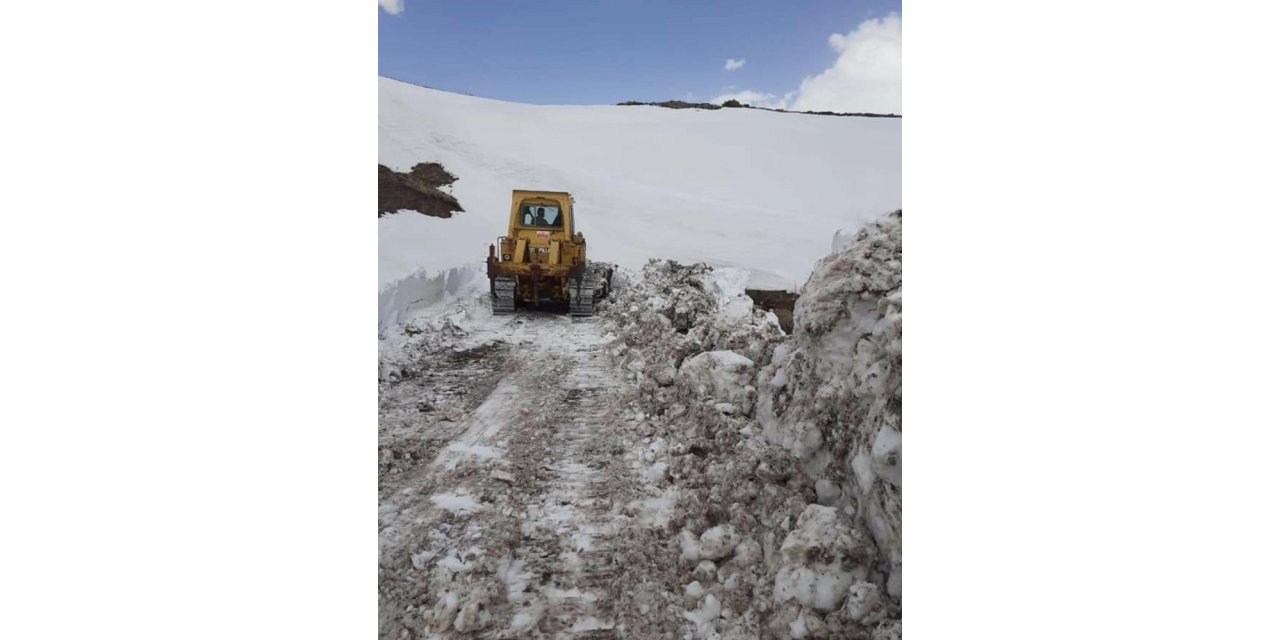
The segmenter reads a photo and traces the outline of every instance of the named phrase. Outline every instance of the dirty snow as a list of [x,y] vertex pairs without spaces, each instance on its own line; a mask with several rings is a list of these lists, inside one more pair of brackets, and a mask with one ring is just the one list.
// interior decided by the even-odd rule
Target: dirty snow
[[[403,348],[384,350],[380,371],[380,636],[389,638],[474,637],[612,637],[633,627],[666,606],[656,586],[647,593],[634,589],[664,570],[659,533],[671,517],[675,498],[658,485],[662,477],[645,478],[633,464],[648,450],[627,411],[629,386],[603,351],[613,338],[598,321],[539,314],[500,318],[471,316],[464,300],[419,318],[404,335]],[[631,618],[619,611],[622,602],[630,603]],[[672,612],[669,629],[675,630],[679,615]]]
[[[901,638],[901,213],[832,236],[765,224],[772,217],[740,185],[759,181],[762,197],[788,215],[815,215],[830,230],[870,218],[849,208],[859,198],[880,210],[896,207],[897,175],[885,181],[895,193],[881,201],[827,176],[818,192],[774,193],[766,185],[775,183],[738,166],[723,176],[670,180],[666,190],[633,179],[647,171],[572,143],[542,154],[547,137],[574,125],[599,136],[635,137],[629,126],[661,139],[671,131],[716,145],[716,155],[662,158],[671,171],[720,166],[726,129],[748,124],[765,137],[789,133],[809,141],[803,120],[754,121],[767,113],[697,114],[646,108],[532,107],[454,96],[383,80],[382,162],[402,170],[427,148],[461,178],[456,193],[469,211],[447,221],[406,214],[384,217],[380,306],[379,553],[380,636],[386,638],[783,638],[796,637]],[[488,311],[482,270],[467,263],[502,226],[512,181],[526,187],[568,189],[601,213],[583,228],[602,230],[592,249],[623,264],[612,297],[591,320],[537,313],[495,318]],[[743,289],[771,278],[806,283],[796,304],[794,334],[784,335],[775,316],[755,309]],[[679,225],[661,236],[643,233],[653,221],[638,205],[683,213]],[[733,246],[705,241],[730,218],[741,225]],[[484,130],[502,119],[547,127],[504,124],[510,130]],[[852,182],[884,175],[858,169]],[[500,134],[510,143],[494,153]]]
[[[672,488],[680,494],[672,519],[671,551],[686,572],[666,588],[681,597],[686,633],[693,637],[901,637],[901,492],[900,354],[901,213],[894,212],[857,231],[818,264],[797,303],[796,333],[784,337],[770,314],[734,308],[744,282],[721,269],[656,261],[628,277],[606,315],[619,339],[610,352],[619,369],[630,374],[639,391],[640,413],[656,418],[643,431],[664,443],[645,458],[651,465],[665,461]],[[724,549],[737,534],[742,540],[729,556]],[[707,596],[714,596],[718,615],[712,621]],[[752,400],[741,410],[723,411],[745,398]]]
[[465,513],[477,510],[481,507],[480,503],[472,496],[466,494],[454,493],[444,493],[431,496],[431,501],[438,507],[456,513],[460,512]]
[[776,575],[774,586],[774,600],[780,604],[792,599],[804,605],[823,612],[830,612],[839,605],[855,578],[864,578],[869,557],[873,552],[868,542],[862,539],[860,533],[843,522],[835,508],[810,503],[797,521],[795,528],[787,535],[780,549],[781,565]]
[[901,212],[895,212],[859,229],[839,251],[820,261],[795,306],[795,334],[789,342],[776,349],[770,363],[758,374],[761,390],[756,414],[768,439],[794,453],[816,484],[826,488],[823,502],[858,513],[858,520],[874,538],[880,553],[880,569],[885,575],[884,592],[894,597],[900,596],[902,451],[901,396]]

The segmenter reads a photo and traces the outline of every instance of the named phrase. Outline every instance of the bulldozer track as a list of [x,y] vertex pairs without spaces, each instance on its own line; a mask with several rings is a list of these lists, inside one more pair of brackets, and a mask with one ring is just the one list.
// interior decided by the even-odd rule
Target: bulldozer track
[[[624,514],[624,506],[637,496],[640,479],[622,454],[629,432],[620,430],[618,394],[624,384],[605,357],[605,335],[594,321],[572,321],[562,316],[536,314],[495,321],[495,329],[520,348],[476,351],[479,357],[501,359],[490,368],[506,371],[483,401],[469,409],[469,416],[437,455],[395,477],[394,484],[385,487],[381,533],[384,568],[381,575],[382,638],[537,638],[598,639],[627,637],[619,608],[627,593],[624,534],[632,519]],[[495,584],[484,604],[491,621],[481,628],[464,632],[432,616],[441,594],[452,591],[465,602],[474,584]],[[442,571],[440,563],[449,558],[484,558],[445,582],[432,582]],[[454,512],[438,506],[441,495],[471,496],[478,506]],[[431,552],[431,560],[405,562]]]
[[494,291],[491,298],[492,312],[497,315],[511,314],[515,312],[517,281],[515,276],[499,276],[494,278]]
[[538,631],[548,637],[575,638],[615,638],[613,606],[616,548],[613,540],[619,524],[613,509],[614,474],[626,471],[616,466],[621,462],[597,446],[601,430],[607,423],[610,407],[600,382],[610,378],[602,363],[593,362],[574,367],[565,375],[560,387],[564,404],[573,408],[572,416],[551,436],[547,450],[557,452],[556,459],[544,466],[551,474],[528,515],[551,525],[534,529],[514,557],[540,577],[549,605],[542,613]]
[[589,270],[580,279],[570,282],[570,315],[578,317],[594,316],[595,296],[598,279],[594,271]]

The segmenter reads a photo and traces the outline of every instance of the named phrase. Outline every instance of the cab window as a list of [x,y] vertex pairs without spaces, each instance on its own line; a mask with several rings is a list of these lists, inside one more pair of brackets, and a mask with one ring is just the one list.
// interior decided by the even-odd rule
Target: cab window
[[544,228],[561,228],[563,223],[559,205],[537,204],[527,204],[520,207],[520,221],[522,226]]

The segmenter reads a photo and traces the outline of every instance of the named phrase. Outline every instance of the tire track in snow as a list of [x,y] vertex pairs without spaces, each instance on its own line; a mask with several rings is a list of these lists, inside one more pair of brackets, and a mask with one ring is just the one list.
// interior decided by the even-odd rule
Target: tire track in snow
[[[538,592],[541,608],[535,608],[538,632],[562,637],[613,638],[612,578],[615,574],[613,536],[618,527],[608,475],[600,472],[612,464],[608,452],[592,445],[601,443],[602,432],[610,428],[610,408],[604,393],[613,377],[597,350],[586,363],[579,359],[562,379],[556,399],[564,408],[564,416],[550,441],[550,449],[561,453],[543,468],[550,472],[550,481],[526,506],[526,519],[522,528],[523,542],[513,555],[518,563],[539,575],[542,585]],[[536,621],[529,616],[530,628]]]
[[522,343],[506,351],[506,374],[467,420],[465,428],[429,462],[396,479],[398,490],[384,493],[382,558],[395,558],[382,567],[382,637],[585,638],[615,637],[613,605],[619,590],[614,534],[626,523],[619,513],[629,486],[640,480],[621,457],[616,402],[611,392],[621,385],[600,348],[606,341],[595,321],[534,314],[487,327],[497,338]]

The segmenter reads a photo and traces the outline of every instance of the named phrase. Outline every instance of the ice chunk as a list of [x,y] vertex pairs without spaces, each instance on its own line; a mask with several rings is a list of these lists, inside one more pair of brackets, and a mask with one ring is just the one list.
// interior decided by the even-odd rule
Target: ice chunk
[[466,633],[477,631],[486,628],[492,618],[481,600],[470,600],[461,607],[453,626],[456,631]]
[[695,606],[705,593],[704,589],[700,582],[695,580],[687,584],[685,588],[685,606],[690,607]]
[[717,568],[714,562],[710,560],[702,560],[695,568],[693,574],[699,581],[708,582],[713,582],[717,576]]
[[682,559],[692,562],[697,562],[700,558],[699,538],[691,532],[685,529],[680,532],[679,537]]
[[445,493],[433,495],[430,499],[437,507],[457,513],[470,513],[480,509],[481,505],[471,495],[456,492],[454,493]]
[[721,604],[714,594],[707,594],[704,598],[702,605],[699,609],[692,611],[686,611],[683,615],[686,619],[701,627],[708,625],[720,615],[721,609]]
[[886,423],[881,428],[877,434],[871,450],[876,475],[897,487],[901,487],[901,433]]
[[841,490],[834,482],[826,478],[821,478],[815,484],[815,491],[817,495],[818,503],[827,506],[834,506],[841,495]]
[[454,621],[455,614],[458,609],[459,599],[456,593],[452,592],[444,592],[439,597],[433,609],[432,616],[432,625],[435,631],[440,632],[445,632]]
[[414,568],[419,570],[425,568],[428,562],[436,556],[438,551],[425,550],[424,551],[417,553],[411,555],[411,563]]
[[615,625],[611,622],[603,621],[593,616],[590,616],[576,620],[570,630],[573,633],[584,633],[590,631],[610,630]]
[[737,546],[734,553],[734,558],[733,562],[740,568],[748,568],[760,561],[762,554],[762,548],[760,544],[752,539],[748,538]]
[[781,548],[781,565],[775,577],[774,599],[778,604],[793,599],[803,605],[825,612],[833,611],[840,605],[854,579],[865,579],[874,551],[866,538],[857,530],[842,522],[836,509],[819,505],[808,505],[797,521],[796,526],[786,538]]
[[700,556],[705,559],[718,560],[731,554],[739,541],[739,537],[733,527],[728,525],[719,525],[711,528],[704,532],[700,538],[699,547]]
[[517,613],[512,617],[511,624],[511,629],[515,631],[525,631],[531,628],[536,621],[533,615],[527,612],[522,611]]
[[753,362],[748,358],[735,352],[722,350],[703,352],[687,359],[682,363],[679,372],[679,378],[691,392],[700,397],[713,399],[717,402],[740,405],[751,399],[751,394],[747,392],[753,380],[755,367]]
[[844,610],[849,619],[855,622],[863,621],[875,608],[880,600],[880,593],[877,585],[867,582],[857,582],[849,587]]

